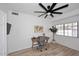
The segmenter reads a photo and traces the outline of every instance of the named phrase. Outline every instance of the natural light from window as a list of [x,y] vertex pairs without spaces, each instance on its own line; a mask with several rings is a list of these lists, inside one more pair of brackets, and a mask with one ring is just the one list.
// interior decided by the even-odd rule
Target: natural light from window
[[56,34],[59,35],[70,36],[77,37],[77,22],[71,22],[73,23],[69,23],[56,25],[56,27],[58,30]]

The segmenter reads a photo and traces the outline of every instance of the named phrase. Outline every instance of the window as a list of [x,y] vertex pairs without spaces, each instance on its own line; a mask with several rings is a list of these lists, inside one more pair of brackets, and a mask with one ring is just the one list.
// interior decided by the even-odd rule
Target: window
[[56,34],[59,35],[70,36],[77,37],[77,22],[73,22],[73,23],[62,24],[56,25],[56,27],[58,30]]
[[65,36],[72,36],[72,23],[68,23],[70,24],[65,24]]
[[77,37],[77,22],[76,22],[74,23],[73,24],[73,29],[72,27],[73,33],[71,34],[75,37]]
[[63,24],[59,25],[56,25],[56,27],[58,30],[56,34],[61,35],[63,35]]

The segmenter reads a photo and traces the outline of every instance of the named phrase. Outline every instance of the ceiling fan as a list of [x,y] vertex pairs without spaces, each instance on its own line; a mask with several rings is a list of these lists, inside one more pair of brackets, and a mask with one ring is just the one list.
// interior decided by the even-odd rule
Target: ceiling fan
[[68,4],[62,6],[55,9],[53,8],[55,7],[57,3],[54,3],[50,6],[49,4],[46,8],[42,3],[39,3],[39,6],[43,9],[45,10],[43,11],[35,11],[35,13],[42,13],[42,14],[38,16],[40,17],[44,15],[45,15],[44,19],[45,18],[49,15],[52,17],[54,17],[53,13],[54,14],[64,14],[61,12],[56,12],[59,10],[65,8],[69,6]]

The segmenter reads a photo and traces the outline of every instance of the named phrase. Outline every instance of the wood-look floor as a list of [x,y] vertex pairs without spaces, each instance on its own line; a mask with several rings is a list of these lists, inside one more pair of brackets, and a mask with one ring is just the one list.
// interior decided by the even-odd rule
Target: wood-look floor
[[35,48],[34,49],[30,48],[29,49],[25,49],[18,51],[8,54],[8,56],[79,56],[79,51],[74,50],[72,49],[59,44],[55,43],[54,44],[50,43],[48,47],[48,50],[44,50],[41,52]]

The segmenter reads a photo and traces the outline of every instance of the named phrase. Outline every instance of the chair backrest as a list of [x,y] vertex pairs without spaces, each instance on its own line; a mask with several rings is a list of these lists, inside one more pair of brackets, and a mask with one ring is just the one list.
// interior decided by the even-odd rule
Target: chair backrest
[[43,44],[47,42],[48,42],[48,40],[49,38],[45,36],[39,36],[38,39],[38,43],[42,45]]
[[40,36],[38,41],[44,41],[45,39],[45,37],[44,36]]
[[43,36],[40,36],[37,38],[41,41],[50,39],[48,38],[50,37]]

